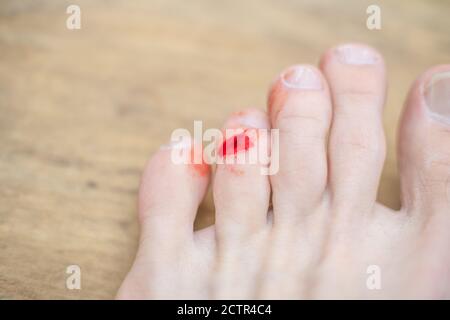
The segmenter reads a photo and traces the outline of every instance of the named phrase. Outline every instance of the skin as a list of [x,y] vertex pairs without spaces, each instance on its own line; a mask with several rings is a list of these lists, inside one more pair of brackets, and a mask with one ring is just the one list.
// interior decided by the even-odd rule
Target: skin
[[[369,63],[349,63],[342,60],[340,47],[330,49],[323,55],[319,67],[308,66],[287,68],[276,80],[270,89],[267,112],[251,109],[232,115],[225,124],[225,128],[236,127],[251,122],[261,128],[279,128],[279,172],[271,176],[260,175],[260,164],[217,165],[212,183],[216,213],[215,225],[199,231],[193,232],[193,222],[199,205],[205,194],[211,175],[209,170],[197,170],[191,165],[176,165],[171,162],[170,149],[162,149],[154,155],[145,169],[140,190],[140,209],[141,237],[137,256],[117,295],[118,299],[133,299],[286,298],[314,299],[327,298],[450,298],[450,124],[432,115],[426,97],[427,85],[434,74],[450,70],[450,65],[437,66],[426,71],[412,86],[405,105],[399,132],[399,161],[402,191],[402,209],[396,212],[377,203],[376,196],[385,155],[385,142],[382,121],[386,82],[383,58],[375,49],[359,44],[348,44],[343,47],[369,55]],[[306,68],[316,79],[314,88],[288,86],[286,80],[297,68]],[[368,266],[376,265],[381,271],[381,290],[368,290]],[[256,138],[252,143],[266,148],[269,141]]]

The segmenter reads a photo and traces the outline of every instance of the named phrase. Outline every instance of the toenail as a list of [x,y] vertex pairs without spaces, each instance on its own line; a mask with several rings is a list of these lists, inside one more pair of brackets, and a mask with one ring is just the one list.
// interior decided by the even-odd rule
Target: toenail
[[371,49],[356,45],[344,45],[337,48],[336,51],[337,54],[341,63],[352,65],[371,65],[375,64],[378,60],[378,55]]
[[322,81],[320,76],[317,71],[311,68],[304,66],[297,66],[290,69],[282,75],[282,81],[285,86],[289,88],[299,89],[318,90],[322,89]]
[[448,122],[450,121],[450,70],[445,72],[437,73],[432,76],[427,87],[425,91],[425,99],[428,106],[433,115],[437,117],[441,120]]
[[264,117],[254,114],[248,113],[250,114],[247,114],[239,115],[239,120],[238,120],[241,126],[243,126],[251,128],[265,128],[268,126],[267,121]]

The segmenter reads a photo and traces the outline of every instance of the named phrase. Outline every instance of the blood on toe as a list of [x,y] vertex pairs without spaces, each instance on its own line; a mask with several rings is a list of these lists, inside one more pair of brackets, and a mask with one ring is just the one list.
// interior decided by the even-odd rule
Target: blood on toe
[[242,150],[247,150],[254,145],[252,143],[250,140],[249,136],[244,132],[244,133],[239,134],[232,137],[224,141],[219,151],[219,155],[223,157],[223,156],[230,155],[234,155],[238,152]]
[[198,151],[200,155],[200,162],[196,162],[195,155],[195,148],[194,145],[191,149],[190,158],[190,165],[196,175],[203,177],[208,176],[210,172],[210,166],[204,161],[203,156],[203,150],[199,147]]
[[210,171],[210,167],[208,164],[204,163],[200,164],[192,164],[192,167],[195,172],[200,176],[206,176],[208,175]]

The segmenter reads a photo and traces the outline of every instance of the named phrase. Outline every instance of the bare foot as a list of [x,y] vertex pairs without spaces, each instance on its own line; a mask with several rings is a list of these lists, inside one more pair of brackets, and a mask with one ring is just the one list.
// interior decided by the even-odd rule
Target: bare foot
[[[193,223],[198,206],[205,194],[210,176],[208,167],[172,164],[170,150],[162,149],[151,159],[144,173],[140,194],[141,241],[135,262],[117,294],[120,299],[185,298],[200,299],[227,298],[450,298],[450,65],[437,66],[424,73],[412,86],[400,126],[399,151],[403,208],[399,211],[394,211],[375,202],[385,154],[385,142],[382,121],[386,82],[383,57],[373,49],[364,45],[348,44],[329,50],[322,58],[319,69],[306,65],[293,66],[281,74],[270,90],[268,113],[252,110],[233,115],[225,126],[252,123],[260,128],[279,128],[279,173],[268,177],[260,174],[259,165],[217,165],[213,186],[216,214],[215,226],[193,232]],[[370,269],[379,273],[378,290],[371,290],[368,280]],[[267,143],[256,138],[255,144]],[[269,209],[271,194],[273,209]]]

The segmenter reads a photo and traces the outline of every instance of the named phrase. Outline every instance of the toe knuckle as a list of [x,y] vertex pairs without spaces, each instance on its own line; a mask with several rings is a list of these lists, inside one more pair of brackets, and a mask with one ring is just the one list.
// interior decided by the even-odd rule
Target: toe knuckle
[[293,135],[299,137],[303,139],[307,138],[313,141],[319,140],[323,142],[327,128],[326,121],[321,117],[317,115],[312,115],[297,113],[289,112],[291,113],[281,113],[277,119],[276,126],[279,130],[281,135]]

